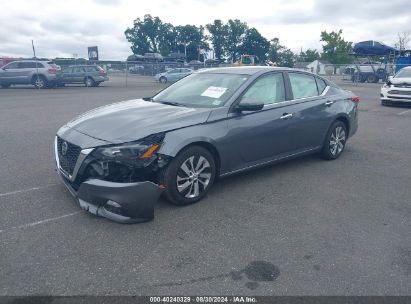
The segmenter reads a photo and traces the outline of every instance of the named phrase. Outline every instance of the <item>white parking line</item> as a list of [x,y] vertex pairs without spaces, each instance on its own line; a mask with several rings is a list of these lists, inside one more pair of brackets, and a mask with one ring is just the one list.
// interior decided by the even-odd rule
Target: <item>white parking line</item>
[[408,110],[398,113],[398,115],[402,115],[411,111],[411,109],[409,110]]
[[40,190],[46,188],[55,186],[60,184],[52,184],[48,185],[39,187],[35,187],[26,189],[19,190],[5,193],[0,193],[0,197],[2,197],[17,194],[31,191]]
[[75,212],[63,215],[58,217],[50,218],[35,222],[22,225],[13,227],[6,229],[0,230],[0,233],[5,232],[11,230],[29,228],[27,227],[31,227],[49,222],[54,221],[68,217],[81,213],[83,211],[77,211]]

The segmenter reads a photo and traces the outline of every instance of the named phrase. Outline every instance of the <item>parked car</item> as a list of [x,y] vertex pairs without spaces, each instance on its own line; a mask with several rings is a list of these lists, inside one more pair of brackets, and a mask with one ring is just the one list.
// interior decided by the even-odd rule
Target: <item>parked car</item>
[[169,81],[171,82],[179,80],[193,73],[193,70],[188,68],[174,68],[162,73],[156,74],[154,77],[156,80],[162,83],[166,83]]
[[50,61],[22,60],[20,61],[14,61],[7,64],[0,69],[0,84],[2,88],[7,88],[11,85],[26,85],[31,84],[38,88],[54,87],[61,79],[61,68]]
[[98,65],[74,65],[63,69],[62,80],[62,84],[83,84],[87,87],[91,87],[98,86],[103,82],[109,80],[106,71]]
[[164,57],[164,61],[167,62],[175,62],[184,63],[186,59],[184,53],[180,53],[176,52],[174,53],[170,53],[168,56]]
[[371,40],[369,41],[364,41],[356,43],[353,48],[353,52],[358,55],[365,55],[363,56],[373,55],[386,56],[384,55],[394,54],[399,51],[394,48],[386,45],[380,42],[379,42]]
[[162,62],[164,60],[162,55],[158,53],[145,53],[144,56],[145,61],[154,62]]
[[394,103],[404,103],[411,104],[411,66],[402,68],[395,76],[389,78],[387,82],[382,86],[380,96],[382,105],[388,105]]
[[312,153],[319,153],[327,160],[337,159],[343,152],[348,138],[356,133],[358,122],[358,98],[352,92],[344,90],[328,80],[307,72],[284,68],[260,67],[233,67],[203,70],[186,77],[150,98],[132,100],[113,104],[90,111],[69,122],[58,131],[55,141],[55,154],[58,173],[69,190],[78,200],[82,208],[94,214],[124,223],[130,223],[151,220],[154,214],[154,204],[162,194],[174,205],[186,205],[204,199],[217,177],[222,177]]

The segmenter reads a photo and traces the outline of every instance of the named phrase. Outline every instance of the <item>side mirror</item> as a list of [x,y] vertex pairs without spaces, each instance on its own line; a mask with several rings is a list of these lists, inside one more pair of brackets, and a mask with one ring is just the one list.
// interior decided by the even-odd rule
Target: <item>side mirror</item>
[[260,102],[255,102],[247,100],[242,100],[235,108],[235,109],[237,112],[250,111],[258,111],[264,108],[264,103]]

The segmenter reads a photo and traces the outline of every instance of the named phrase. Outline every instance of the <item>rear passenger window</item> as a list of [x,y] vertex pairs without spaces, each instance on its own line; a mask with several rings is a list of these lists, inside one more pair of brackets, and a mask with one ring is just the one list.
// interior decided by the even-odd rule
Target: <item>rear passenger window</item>
[[289,76],[292,89],[294,98],[295,99],[310,97],[316,96],[320,95],[318,93],[316,81],[314,77],[306,74],[298,73],[289,73]]
[[326,87],[327,87],[327,85],[324,80],[320,79],[321,78],[316,78],[318,90],[319,95],[321,95]]
[[73,68],[73,73],[83,73],[84,71],[83,67],[77,67]]
[[285,99],[285,91],[283,78],[282,73],[277,73],[264,76],[259,79],[253,84],[251,86],[242,97],[242,100],[246,101],[257,102],[262,102],[266,105],[284,101]]

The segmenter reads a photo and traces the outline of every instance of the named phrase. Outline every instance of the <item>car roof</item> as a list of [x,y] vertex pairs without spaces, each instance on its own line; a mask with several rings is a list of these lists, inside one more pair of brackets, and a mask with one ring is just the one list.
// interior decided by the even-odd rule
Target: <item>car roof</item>
[[235,74],[251,75],[258,74],[263,72],[278,71],[300,71],[305,72],[301,70],[283,67],[258,66],[240,66],[238,67],[232,67],[212,68],[200,70],[199,69],[198,73],[214,73]]

